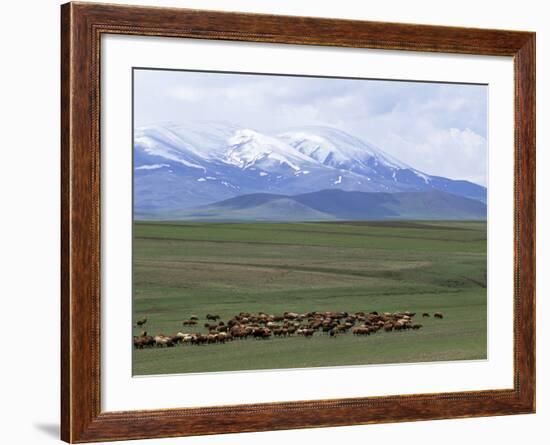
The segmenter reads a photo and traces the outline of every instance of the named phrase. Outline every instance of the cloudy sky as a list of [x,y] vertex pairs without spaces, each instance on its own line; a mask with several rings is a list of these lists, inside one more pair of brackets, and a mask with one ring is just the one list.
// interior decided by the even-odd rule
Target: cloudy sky
[[486,185],[487,153],[487,87],[482,85],[450,84],[354,79],[344,79],[172,71],[144,70],[134,70],[134,118],[136,127],[163,122],[184,122],[190,120],[221,120],[270,134],[305,125],[324,125],[339,128],[372,143],[391,155],[417,169],[429,174],[467,180]]

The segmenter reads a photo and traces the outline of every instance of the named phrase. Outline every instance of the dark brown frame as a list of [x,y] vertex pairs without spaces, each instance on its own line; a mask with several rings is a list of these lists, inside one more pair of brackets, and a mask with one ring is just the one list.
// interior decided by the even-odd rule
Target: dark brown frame
[[[62,243],[61,248],[61,331],[61,436],[67,443],[271,430],[434,419],[531,413],[535,412],[535,33],[523,32],[281,16],[83,3],[69,3],[61,6],[61,150]],[[499,390],[273,403],[219,407],[120,412],[102,412],[100,406],[100,90],[100,38],[103,33],[296,44],[510,56],[514,58],[515,80],[515,123],[514,388]]]

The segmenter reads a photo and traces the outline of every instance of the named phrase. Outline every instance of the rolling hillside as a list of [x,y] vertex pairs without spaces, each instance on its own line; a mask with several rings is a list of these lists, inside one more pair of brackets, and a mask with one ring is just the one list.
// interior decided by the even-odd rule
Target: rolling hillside
[[390,193],[370,192],[356,192],[331,189],[315,192],[290,196],[278,194],[260,193],[240,196],[197,208],[142,215],[142,219],[162,219],[216,221],[294,221],[371,220],[411,219],[428,220],[482,220],[486,218],[486,205],[479,201],[440,191]]

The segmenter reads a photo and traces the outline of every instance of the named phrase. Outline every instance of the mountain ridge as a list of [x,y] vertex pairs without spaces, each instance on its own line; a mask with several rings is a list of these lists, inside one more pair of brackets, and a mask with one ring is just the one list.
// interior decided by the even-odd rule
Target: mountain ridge
[[262,192],[289,195],[314,192],[328,188],[348,191],[396,193],[400,192],[440,190],[486,203],[486,188],[477,184],[426,174],[397,160],[368,142],[335,128],[316,126],[293,128],[273,136],[226,122],[203,121],[179,124],[169,123],[139,127],[134,131],[134,204],[137,211],[161,211],[191,208],[238,196]]

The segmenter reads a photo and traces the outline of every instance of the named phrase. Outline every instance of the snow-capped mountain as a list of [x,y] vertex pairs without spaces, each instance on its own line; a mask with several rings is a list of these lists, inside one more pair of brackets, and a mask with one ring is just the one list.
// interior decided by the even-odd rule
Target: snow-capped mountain
[[337,129],[326,127],[307,127],[291,129],[277,135],[270,135],[224,122],[187,122],[183,124],[168,123],[137,128],[134,133],[134,202],[136,213],[163,210],[191,208],[250,193],[276,193],[290,195],[328,189],[368,192],[393,192],[440,190],[485,202],[487,189],[476,184],[427,175],[395,159],[371,144]]
[[285,170],[296,172],[301,171],[309,166],[311,167],[314,163],[311,157],[304,155],[279,139],[265,135],[249,129],[242,129],[235,132],[227,141],[229,145],[228,150],[223,160],[236,166],[242,169],[257,168],[267,172]]
[[393,170],[411,168],[406,165],[392,158],[381,150],[368,143],[337,129],[327,127],[311,126],[291,130],[280,134],[280,138],[307,156],[316,160],[324,165],[370,175],[378,175],[381,169]]

